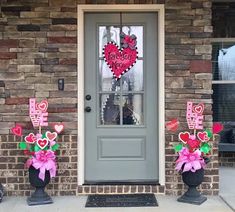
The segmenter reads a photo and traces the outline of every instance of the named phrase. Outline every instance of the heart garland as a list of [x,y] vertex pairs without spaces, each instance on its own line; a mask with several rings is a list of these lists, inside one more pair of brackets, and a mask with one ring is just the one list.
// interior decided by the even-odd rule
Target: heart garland
[[18,136],[22,136],[22,126],[21,126],[17,124],[16,123],[15,127],[11,128],[11,132],[15,135]]
[[118,45],[115,42],[111,41],[106,44],[103,49],[103,56],[105,61],[113,73],[113,74],[116,79],[116,80],[120,79],[123,74],[127,72],[133,67],[137,60],[138,56],[137,47],[136,47],[133,49],[129,48],[129,47],[120,49]]
[[38,139],[37,141],[37,145],[42,149],[43,149],[48,145],[49,141],[48,140],[44,138],[45,139]]

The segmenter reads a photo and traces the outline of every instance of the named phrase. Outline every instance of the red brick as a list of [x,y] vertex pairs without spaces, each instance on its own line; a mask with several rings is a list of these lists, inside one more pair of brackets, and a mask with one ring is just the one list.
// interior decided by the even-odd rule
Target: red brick
[[76,43],[77,41],[77,37],[48,37],[48,43]]
[[12,48],[16,48],[18,45],[18,40],[8,39],[10,40],[0,40],[0,48],[5,47]]
[[15,105],[28,104],[29,103],[29,99],[27,98],[6,98],[5,104],[8,105]]
[[211,73],[212,71],[212,65],[211,61],[207,60],[193,60],[191,61],[190,62],[190,72],[195,73]]
[[75,58],[69,58],[67,59],[66,57],[65,59],[61,59],[59,60],[59,64],[64,65],[76,65],[77,63],[77,59]]
[[0,59],[16,59],[17,58],[17,54],[13,52],[0,52]]

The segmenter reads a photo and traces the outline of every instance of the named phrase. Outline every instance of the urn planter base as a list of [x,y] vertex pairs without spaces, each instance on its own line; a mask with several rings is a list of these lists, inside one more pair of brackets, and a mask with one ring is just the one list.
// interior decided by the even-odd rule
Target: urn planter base
[[36,188],[35,192],[31,195],[32,196],[27,198],[27,203],[29,206],[38,205],[49,204],[53,203],[52,198],[43,190],[45,189],[40,188]]
[[45,174],[45,179],[43,180],[42,181],[39,177],[39,170],[34,168],[32,165],[29,169],[29,181],[32,186],[35,187],[35,191],[31,196],[27,198],[27,202],[29,206],[36,205],[50,204],[53,203],[53,202],[50,196],[45,192],[45,188],[46,186],[50,181],[50,175],[49,171],[46,171]]
[[200,205],[207,200],[207,197],[204,196],[199,193],[196,188],[191,188],[193,187],[189,188],[187,192],[185,192],[185,194],[178,198],[177,201],[186,203]]
[[188,190],[179,198],[178,199],[179,202],[181,202],[193,204],[199,205],[206,201],[207,199],[205,196],[201,195],[197,188],[202,182],[204,177],[204,169],[200,169],[194,172],[189,171],[182,173],[182,178],[184,183],[188,186]]

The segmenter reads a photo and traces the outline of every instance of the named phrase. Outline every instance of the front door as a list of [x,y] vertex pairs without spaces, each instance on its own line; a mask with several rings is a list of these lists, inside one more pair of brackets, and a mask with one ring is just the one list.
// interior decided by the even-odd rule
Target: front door
[[[85,183],[129,183],[158,182],[158,177],[158,107],[157,84],[158,84],[157,55],[157,13],[85,13],[85,20],[85,94]],[[105,63],[102,52],[104,45],[112,40],[120,46],[120,30],[128,35],[134,34],[137,38],[138,58],[136,64],[118,80],[115,79],[110,69]]]

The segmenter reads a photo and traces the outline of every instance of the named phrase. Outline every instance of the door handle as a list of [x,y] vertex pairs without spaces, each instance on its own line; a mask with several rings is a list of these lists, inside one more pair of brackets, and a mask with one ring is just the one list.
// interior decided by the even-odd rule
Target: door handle
[[86,108],[85,106],[85,112],[91,112],[91,107],[87,106]]

